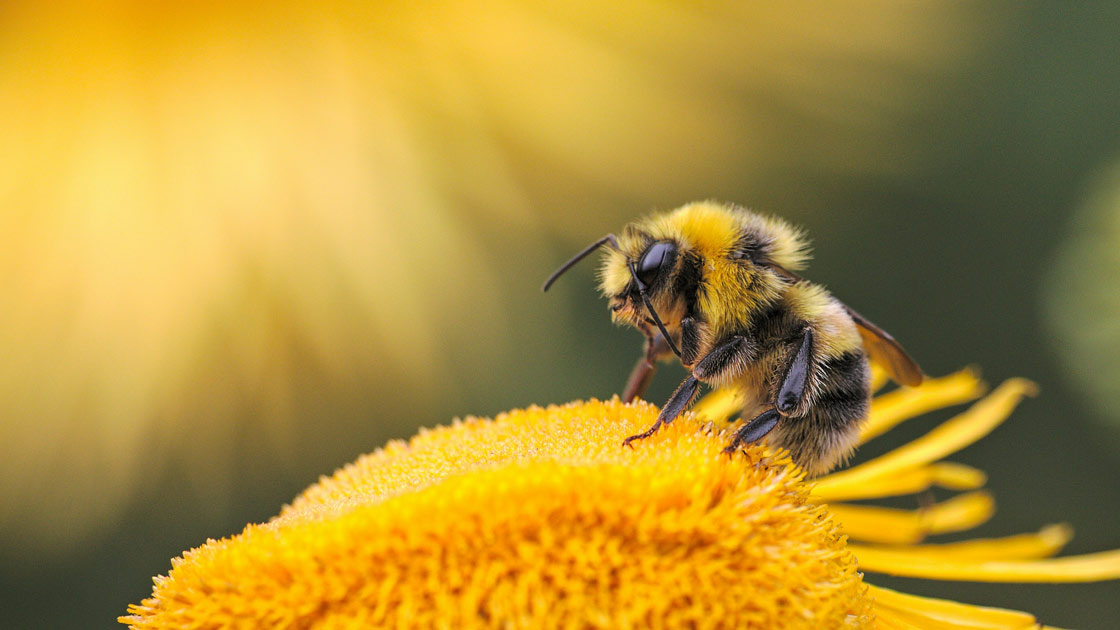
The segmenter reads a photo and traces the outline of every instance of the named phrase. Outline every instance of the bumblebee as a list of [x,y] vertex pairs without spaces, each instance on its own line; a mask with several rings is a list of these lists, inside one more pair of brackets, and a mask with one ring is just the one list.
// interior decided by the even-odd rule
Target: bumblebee
[[681,414],[695,400],[701,384],[738,389],[745,399],[744,420],[725,451],[734,452],[742,444],[762,440],[788,450],[796,463],[813,476],[825,473],[852,453],[871,404],[869,358],[882,365],[898,384],[917,386],[923,379],[921,370],[894,338],[824,290],[798,275],[808,259],[809,249],[803,233],[781,219],[760,215],[738,206],[701,201],[627,225],[618,237],[609,233],[576,255],[547,279],[543,291],[572,266],[601,247],[607,249],[600,275],[602,293],[608,298],[612,321],[636,327],[646,337],[645,352],[636,365],[622,395],[627,402],[643,395],[653,375],[657,361],[676,355],[690,373],[662,408],[654,424],[645,432],[626,438],[625,445],[646,438]]

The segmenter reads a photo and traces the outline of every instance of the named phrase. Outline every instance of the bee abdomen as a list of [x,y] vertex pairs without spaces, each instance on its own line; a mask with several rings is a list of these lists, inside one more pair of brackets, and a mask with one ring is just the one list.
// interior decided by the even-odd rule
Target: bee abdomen
[[823,378],[818,396],[811,403],[811,407],[825,407],[834,410],[848,422],[861,423],[868,413],[870,393],[870,370],[866,356],[862,350],[855,350],[825,361],[822,367]]
[[817,391],[803,415],[784,418],[768,437],[769,443],[789,450],[795,462],[812,475],[822,474],[850,455],[858,440],[859,431],[869,411],[870,385],[870,372],[867,359],[862,350],[854,350],[822,362]]

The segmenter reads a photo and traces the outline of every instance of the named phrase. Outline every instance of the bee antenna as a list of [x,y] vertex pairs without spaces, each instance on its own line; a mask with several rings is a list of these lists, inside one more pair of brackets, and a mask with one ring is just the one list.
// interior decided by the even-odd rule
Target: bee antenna
[[628,264],[629,269],[645,305],[652,318],[659,329],[669,347],[677,357],[683,359],[681,352],[674,343],[671,336],[662,322],[651,302],[646,291],[644,283],[639,278],[632,262]]
[[[548,277],[542,286],[542,292],[546,292],[557,279],[572,267],[600,247],[607,244],[616,251],[621,251],[616,238],[614,234],[608,234],[591,244],[570,259]],[[627,266],[638,289],[645,305],[652,318],[672,351],[680,358],[681,353],[674,343],[669,333],[654,308],[647,294],[645,284],[639,279],[633,263],[628,261]]]
[[542,287],[542,292],[547,292],[550,287],[559,277],[576,264],[604,244],[609,244],[616,251],[620,251],[616,238],[613,234],[607,234],[578,253],[549,276],[544,283]]

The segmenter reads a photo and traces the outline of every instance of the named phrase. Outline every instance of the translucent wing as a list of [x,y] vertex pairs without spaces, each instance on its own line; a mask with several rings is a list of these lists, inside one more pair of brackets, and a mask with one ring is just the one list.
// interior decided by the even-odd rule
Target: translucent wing
[[893,380],[903,385],[913,387],[919,385],[923,379],[923,375],[919,366],[905,351],[899,343],[889,334],[846,305],[843,306],[856,324],[866,350],[871,359],[887,369]]

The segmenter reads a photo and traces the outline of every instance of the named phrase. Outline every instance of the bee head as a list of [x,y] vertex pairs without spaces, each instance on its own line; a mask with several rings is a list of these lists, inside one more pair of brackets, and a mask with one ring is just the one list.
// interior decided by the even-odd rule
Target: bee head
[[[608,245],[607,257],[601,270],[603,290],[609,299],[613,320],[631,324],[651,336],[653,332],[659,330],[675,353],[680,354],[674,343],[672,329],[678,326],[685,310],[672,290],[681,258],[678,243],[669,239],[654,241],[648,237],[636,238],[628,231],[623,238],[623,246],[614,235],[609,234],[581,251],[563,265],[547,279],[542,288],[545,292],[559,276],[601,246]],[[670,316],[667,327],[662,311]]]
[[679,335],[680,321],[687,316],[698,318],[717,330],[745,323],[754,309],[774,300],[791,280],[779,271],[800,269],[807,257],[807,247],[799,231],[780,220],[758,215],[740,207],[712,202],[696,202],[666,213],[655,214],[626,227],[618,237],[608,234],[581,251],[557,270],[544,284],[545,291],[565,271],[602,246],[606,254],[600,270],[600,288],[609,301],[613,320],[636,327],[650,337],[659,330],[671,344]]
[[630,239],[624,238],[621,250],[609,252],[601,269],[601,284],[604,294],[608,298],[613,320],[626,323],[646,331],[657,325],[658,318],[669,329],[675,328],[684,312],[683,302],[674,290],[682,256],[680,246],[674,240]]

